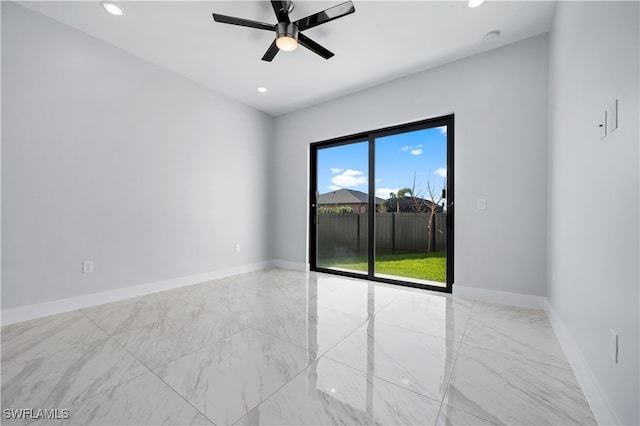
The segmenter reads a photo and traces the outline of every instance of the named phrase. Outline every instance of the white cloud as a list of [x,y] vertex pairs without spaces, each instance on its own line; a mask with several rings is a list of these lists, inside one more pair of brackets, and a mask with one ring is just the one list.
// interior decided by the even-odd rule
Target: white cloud
[[417,145],[413,146],[403,146],[400,151],[406,152],[410,152],[411,155],[421,155],[423,152],[423,147],[422,143]]
[[444,168],[440,168],[435,171],[435,174],[442,177],[447,177],[447,171],[446,167],[442,167]]
[[338,168],[332,168],[330,169],[332,174],[336,174],[340,173],[344,171],[344,169]]
[[376,191],[375,196],[379,198],[386,199],[390,198],[390,193],[397,193],[400,188],[378,188]]
[[441,126],[437,128],[440,132],[442,134],[446,135],[447,133],[447,126]]
[[364,176],[362,171],[347,169],[341,173],[336,175],[331,179],[331,183],[342,188],[347,187],[355,187],[367,184],[368,180],[366,176]]
[[327,188],[332,191],[336,191],[342,189],[341,187],[334,185],[329,185]]

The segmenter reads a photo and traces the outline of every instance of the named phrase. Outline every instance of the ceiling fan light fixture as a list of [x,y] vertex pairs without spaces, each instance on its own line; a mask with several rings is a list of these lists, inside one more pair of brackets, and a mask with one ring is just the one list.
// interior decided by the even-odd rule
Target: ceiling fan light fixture
[[277,39],[276,44],[279,49],[285,51],[292,51],[296,49],[298,44],[296,39],[292,37],[288,36],[282,36]]
[[475,8],[480,6],[487,0],[469,0],[468,3],[468,7],[471,8]]
[[101,4],[101,5],[105,11],[106,11],[112,15],[117,16],[122,16],[124,13],[123,9],[113,3],[105,1],[104,0]]
[[277,24],[276,29],[277,38],[276,39],[276,45],[280,50],[287,51],[292,51],[296,49],[298,45],[298,39],[297,41],[298,31],[297,26],[293,23],[281,22]]

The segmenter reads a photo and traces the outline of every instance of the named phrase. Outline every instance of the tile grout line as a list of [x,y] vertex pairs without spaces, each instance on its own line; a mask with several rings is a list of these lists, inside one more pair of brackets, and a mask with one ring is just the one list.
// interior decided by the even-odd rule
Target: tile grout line
[[[245,417],[252,411],[257,408],[264,403],[273,396],[290,383],[297,377],[303,373],[310,368],[313,364],[318,362],[319,358],[309,363],[297,373],[295,374],[288,380],[276,389],[263,399],[250,409],[248,409],[246,413],[231,423],[231,424],[235,425],[236,424]],[[311,353],[307,351],[309,354]]]
[[[101,326],[90,316],[84,311],[93,307],[88,308],[83,308],[76,311],[80,312],[95,324],[108,335],[111,337],[122,334],[132,331],[155,324],[163,321],[162,319],[145,324],[127,329],[123,331],[117,331],[110,333]],[[161,292],[153,293],[147,295],[136,297],[141,298],[150,296],[154,297],[165,292]],[[128,306],[135,303],[129,303],[116,308],[117,309]],[[183,300],[177,299],[184,303],[197,308],[197,306],[192,305],[187,302]],[[105,306],[109,303],[101,305],[95,305],[98,306]],[[167,319],[173,319],[172,317]],[[111,302],[114,303],[119,303],[117,302]]]
[[[287,385],[293,381],[297,377],[313,365],[319,363],[320,359],[324,358],[333,360],[332,358],[326,357],[326,353],[327,353],[354,333],[363,326],[370,320],[366,317],[363,322],[356,327],[350,332],[328,349],[321,355],[315,354],[315,359],[307,364],[301,371],[296,374],[253,407],[247,411],[248,412],[232,423],[236,423],[248,415],[253,410],[261,405]],[[272,334],[256,328],[252,326],[248,327],[266,334],[277,339],[295,346],[302,349],[310,355],[313,353],[306,348],[304,348],[295,343],[290,342]],[[363,318],[352,314],[348,314],[355,317]],[[336,312],[345,313],[340,311],[335,310]],[[338,288],[333,291],[340,289]],[[360,370],[354,369],[358,371]]]
[[[469,346],[486,350],[491,352],[509,356],[509,357],[517,359],[523,359],[537,364],[546,365],[544,366],[559,368],[564,370],[573,371],[570,365],[567,367],[557,365],[529,358],[525,355],[515,354],[511,352],[503,351],[471,343],[464,341],[464,337],[466,337],[466,332],[468,327],[472,320],[484,325],[486,324],[480,319],[475,319],[470,316],[465,327],[462,343]],[[507,319],[503,320],[509,324],[515,322],[519,324],[526,325],[529,323],[523,323]],[[554,338],[560,347],[562,349],[553,330],[551,330]],[[562,356],[566,359],[566,355],[562,350]],[[536,327],[534,324],[530,326]],[[474,301],[474,307],[475,305],[476,301]]]
[[[481,419],[493,424],[493,422],[478,415],[467,411],[458,407],[445,403],[446,397],[450,390],[451,383],[460,354],[464,342],[465,341],[461,341],[458,348],[454,361],[452,365],[452,369],[448,379],[446,389],[441,402],[440,409],[438,415],[438,419],[442,413],[442,409],[444,405],[450,406],[465,413],[470,415]],[[476,301],[474,300],[472,304],[472,308],[464,330],[462,340],[463,340],[466,335],[466,330],[471,319],[471,312]]]
[[[304,350],[307,354],[311,354],[307,349],[251,326],[245,323],[210,310],[196,305],[187,300],[178,297],[165,291],[154,293],[154,295],[161,293],[170,297],[181,301],[199,310],[209,312],[234,322],[245,328],[199,348],[193,351],[167,363],[152,369],[113,337],[119,334],[122,334],[161,322],[159,321],[124,331],[121,333],[110,334],[99,325],[82,310],[78,310],[82,314],[119,346],[145,367],[148,371],[116,385],[102,392],[106,392],[150,372],[160,380],[180,398],[192,407],[205,418],[215,425],[216,423],[203,413],[158,375],[154,370],[160,368],[207,347],[214,345],[225,339],[229,338],[249,329],[263,333],[283,342],[290,344]],[[315,363],[317,363],[322,356],[308,363],[297,373],[290,379],[267,396],[254,407],[234,422],[239,421],[251,411],[260,405],[302,373]],[[347,337],[361,326],[361,324],[336,344],[335,346]],[[87,399],[101,393],[99,393],[84,398]],[[127,306],[132,303],[123,305]]]
[[[361,328],[365,326],[369,319],[366,320],[366,321],[325,352],[320,358],[324,357],[325,358],[331,360],[351,369],[359,372],[363,374],[368,375],[368,373],[357,368],[351,366],[341,361],[334,358],[327,354],[350,336]],[[418,395],[426,398],[433,401],[437,402],[439,401],[429,396],[423,394],[414,390],[392,382],[386,379],[373,374],[372,376],[391,385],[395,386]],[[443,338],[439,336],[430,335],[425,333],[420,333],[422,334],[444,340],[448,340],[454,343],[457,343],[460,349],[461,342]],[[410,329],[402,328],[409,331],[415,331]],[[389,325],[393,326],[395,325],[384,323],[385,325]],[[438,403],[442,404],[442,400]],[[377,315],[376,313],[374,317]],[[444,400],[444,393],[443,398]]]
[[[373,373],[371,376],[392,386],[396,387],[432,401],[440,405],[442,402],[429,396],[390,381],[387,379],[378,376]],[[368,373],[359,369],[349,365],[328,355],[324,355],[320,358],[325,358],[357,372],[366,376],[368,376]]]
[[[476,301],[474,300],[469,311],[469,317],[462,333],[462,338],[458,347],[458,351],[456,354],[452,364],[451,365],[451,374],[449,374],[449,378],[447,381],[447,385],[444,392],[438,413],[438,417],[436,418],[436,422],[437,422],[442,412],[442,407],[445,405],[450,406],[445,401],[449,392],[451,388],[451,381],[453,377],[460,353],[467,332],[467,328],[469,325],[469,321],[471,321],[471,313],[475,305]],[[480,419],[482,419],[490,423],[494,423],[479,416],[475,414],[470,413],[455,406],[451,405],[455,409],[471,415]]]
[[123,384],[127,383],[148,373],[152,370],[141,361],[133,354],[125,348],[115,339],[100,326],[83,312],[81,310],[77,310],[80,312],[99,329],[104,332],[107,336],[107,338],[115,343],[122,349],[133,357],[137,361],[148,370],[148,371],[132,377],[102,391],[95,394],[90,395],[85,398],[79,399],[74,402],[74,404],[85,400],[104,392],[110,391],[115,388]]
[[156,374],[154,370],[149,371],[169,388],[172,391],[181,399],[183,400],[190,406],[199,413],[206,419],[212,423],[210,424],[214,425],[218,425],[204,413],[199,409],[192,404],[187,398],[182,395],[177,391],[168,383],[159,376]]
[[[524,360],[543,366],[552,368],[556,368],[567,371],[567,369],[565,368],[541,362],[524,357],[519,357],[514,354],[498,351],[468,343],[463,341],[461,344],[456,357],[456,362],[457,364],[463,345],[471,348],[483,350],[495,354],[501,355],[516,361]],[[493,424],[494,422],[485,418],[482,416],[475,413],[472,413],[465,409],[452,404],[451,407],[470,415],[484,420]],[[451,381],[453,377],[453,370],[447,386],[447,393],[449,392]],[[466,326],[463,338],[466,337]],[[470,316],[467,327],[472,318]],[[475,305],[476,301],[474,301],[474,307]],[[443,400],[443,406],[444,404],[444,398]]]
[[[154,371],[166,366],[205,348],[219,344],[222,341],[228,339],[248,330],[258,331],[259,332],[265,334],[282,342],[295,346],[299,349],[303,350],[308,353],[306,349],[272,335],[248,326],[241,331],[225,337],[217,341],[204,346],[186,355],[150,370],[153,374],[157,377],[183,399],[200,412],[194,405],[184,397]],[[234,422],[234,423],[241,419],[248,414],[248,412],[255,408],[292,380],[292,379],[287,381],[281,386],[269,395],[268,397],[261,401],[254,407]],[[310,362],[303,367],[300,372],[296,373],[293,377],[295,377],[308,368],[314,362]],[[202,414],[215,425],[217,424],[203,413]]]
[[459,343],[458,350],[454,358],[452,365],[451,372],[447,381],[447,384],[441,401],[439,410],[438,415],[436,418],[436,423],[439,418],[442,411],[443,405],[445,405],[445,401],[446,397],[449,392],[452,378],[455,371],[455,369],[460,352],[462,348],[462,345],[471,316],[472,311],[475,304],[475,299],[472,303],[471,309],[469,311],[469,316],[466,323],[463,331],[461,340]]
[[[217,425],[189,401],[181,395],[172,387],[161,378],[144,362],[138,358],[135,354],[130,351],[119,342],[111,335],[107,333],[110,339],[111,339],[134,358],[149,371],[134,377],[129,380],[123,382],[108,389],[109,390],[140,377],[145,374],[151,373],[166,385],[172,391],[181,399],[185,401],[187,404],[193,408],[205,418],[210,421],[213,425]],[[105,332],[101,327],[88,317],[87,318],[91,321],[99,328]]]

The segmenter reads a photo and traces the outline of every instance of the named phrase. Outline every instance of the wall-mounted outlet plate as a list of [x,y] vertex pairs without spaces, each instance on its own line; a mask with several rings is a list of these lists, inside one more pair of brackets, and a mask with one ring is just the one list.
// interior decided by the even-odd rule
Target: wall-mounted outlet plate
[[87,260],[89,261],[83,261],[82,264],[82,273],[93,273],[94,271],[94,265],[93,261]]
[[236,244],[235,247],[235,252],[238,253],[241,251],[241,247],[240,244]]

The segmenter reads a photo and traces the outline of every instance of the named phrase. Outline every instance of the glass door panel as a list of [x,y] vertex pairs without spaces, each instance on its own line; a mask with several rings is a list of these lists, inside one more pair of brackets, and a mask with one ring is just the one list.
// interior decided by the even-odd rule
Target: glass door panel
[[368,271],[368,206],[369,202],[368,189],[369,184],[368,167],[369,145],[368,141],[347,144],[317,149],[317,186],[315,207],[317,267],[352,273],[367,275]]
[[375,190],[376,200],[374,277],[399,280],[434,286],[446,287],[447,256],[446,247],[447,235],[446,218],[447,157],[447,126],[439,126],[375,138]]

